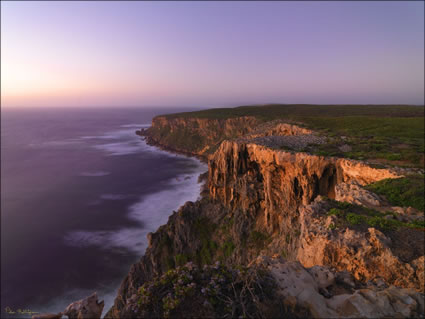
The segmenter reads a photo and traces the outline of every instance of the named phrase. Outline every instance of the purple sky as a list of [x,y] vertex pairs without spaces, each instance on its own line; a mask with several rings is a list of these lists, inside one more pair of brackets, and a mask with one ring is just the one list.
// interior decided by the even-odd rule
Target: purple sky
[[192,106],[205,107],[263,103],[325,103],[424,104],[424,2],[172,2],[100,2],[7,2],[1,1],[1,92],[2,106]]

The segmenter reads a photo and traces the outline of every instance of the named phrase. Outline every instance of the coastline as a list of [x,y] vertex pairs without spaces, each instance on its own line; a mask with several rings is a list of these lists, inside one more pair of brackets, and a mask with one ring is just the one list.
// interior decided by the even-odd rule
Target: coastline
[[[420,297],[420,290],[415,283],[420,276],[421,257],[411,261],[401,261],[397,247],[392,247],[386,236],[393,236],[386,229],[378,225],[375,229],[343,224],[340,230],[335,230],[335,224],[328,225],[330,219],[328,211],[337,207],[339,202],[333,200],[338,183],[344,186],[352,180],[364,186],[377,180],[400,177],[389,170],[372,168],[359,161],[320,156],[301,153],[297,155],[287,152],[252,144],[248,145],[228,141],[221,144],[214,154],[208,157],[209,170],[208,191],[198,202],[186,204],[170,216],[168,223],[150,235],[148,249],[138,264],[134,265],[124,280],[113,307],[107,313],[106,318],[120,318],[138,312],[137,299],[140,293],[138,287],[155,283],[159,276],[166,276],[171,269],[181,269],[187,262],[200,266],[220,261],[231,267],[250,266],[263,255],[274,258],[279,267],[287,267],[288,263],[300,263],[308,271],[313,271],[309,267],[335,267],[323,271],[345,271],[346,267],[338,260],[334,261],[327,255],[335,252],[355,260],[359,257],[343,247],[358,245],[357,238],[367,238],[363,246],[357,249],[361,252],[360,260],[349,276],[353,284],[346,296],[355,298],[357,289],[369,289],[378,293],[382,287],[369,285],[368,280],[378,276],[384,276],[387,283],[397,285],[398,289],[413,288],[419,291],[413,297]],[[149,144],[171,152],[206,159],[190,151],[203,147],[192,147],[188,142],[199,127],[192,127],[182,120],[181,125],[168,127],[167,134],[175,134],[168,145],[163,145],[150,135],[150,130],[141,130],[137,134],[145,137]],[[372,262],[381,267],[387,257],[400,265],[387,269],[385,273],[375,273],[366,266]],[[387,255],[370,256],[366,250],[373,245],[386,245]],[[176,134],[188,146],[188,153],[173,147]],[[368,210],[346,202],[344,208],[359,210],[358,214],[367,216]],[[341,242],[345,230],[356,235],[346,238],[342,247],[333,246],[335,242]],[[216,132],[212,126],[200,133],[214,139]],[[310,247],[306,241],[312,233],[316,233],[318,242]],[[315,307],[298,300],[300,306],[316,311]],[[348,191],[355,200],[367,195]],[[334,286],[336,292],[340,283],[330,281],[326,286]],[[328,313],[336,317],[340,310],[330,309]],[[156,137],[165,141],[164,133],[160,132]],[[282,131],[274,134],[291,135],[291,132]],[[361,307],[355,311],[360,317],[363,311]],[[410,272],[403,272],[405,268],[414,270]],[[343,275],[335,272],[334,278]],[[283,213],[279,207],[287,207]],[[335,298],[338,299],[341,292],[337,292]],[[318,299],[324,298],[319,291]],[[418,309],[411,310],[421,312],[419,303]],[[313,257],[308,254],[314,250]],[[156,125],[168,125],[162,122]],[[380,237],[374,241],[377,233]],[[336,222],[332,216],[331,222]],[[396,283],[392,278],[398,278]]]
[[[172,214],[183,206],[187,202],[200,200],[205,186],[205,179],[201,180],[201,176],[208,172],[208,167],[205,169],[200,168],[198,172],[191,174],[190,179],[188,175],[189,174],[177,175],[170,185],[179,183],[179,181],[187,181],[191,185],[182,186],[179,188],[186,190],[190,190],[190,199],[177,201],[173,206],[176,208],[170,208],[167,215],[162,222],[157,223],[156,226],[152,226],[149,232],[142,230],[142,232],[147,243],[142,253],[134,263],[130,265],[130,269],[144,257],[149,244],[149,238],[150,234],[156,232],[161,227],[166,224]],[[187,152],[179,151],[156,142],[152,139],[143,138],[144,142],[151,147],[156,148],[160,152],[168,153],[168,155],[181,156],[197,161],[198,161],[201,166],[208,164],[206,158]],[[112,296],[108,303],[105,302],[105,308],[101,318],[104,318],[113,306],[117,293],[124,279],[122,277],[118,285],[114,290]],[[161,193],[173,191],[171,190],[163,190],[165,191],[158,192],[151,195],[153,199],[161,197]],[[132,206],[140,205],[142,203],[138,203]],[[138,218],[133,216],[133,220]],[[154,214],[151,210],[149,213]]]
[[[399,178],[403,176],[383,168],[373,168],[359,161],[318,156],[305,153],[294,153],[236,141],[224,141],[212,156],[208,156],[208,183],[200,184],[199,198],[194,202],[180,203],[178,210],[173,210],[166,223],[162,223],[157,230],[148,234],[148,247],[137,263],[133,264],[120,286],[113,306],[106,308],[105,318],[121,318],[135,315],[151,317],[162,313],[150,312],[150,305],[156,304],[157,300],[151,300],[147,309],[139,306],[140,286],[159,285],[158,280],[189,265],[203,266],[221,263],[227,267],[265,267],[274,274],[273,267],[280,269],[297,264],[307,276],[314,275],[320,265],[323,272],[334,272],[330,278],[338,278],[323,284],[332,292],[317,291],[316,302],[323,304],[323,298],[335,298],[336,304],[328,309],[321,309],[297,299],[293,311],[298,312],[298,306],[308,311],[323,313],[318,317],[328,316],[339,317],[346,311],[344,304],[337,302],[343,294],[346,298],[356,298],[357,291],[367,289],[372,293],[390,294],[393,299],[408,288],[410,297],[419,300],[421,296],[420,277],[423,258],[420,253],[420,243],[413,250],[411,259],[406,260],[401,256],[399,247],[392,244],[395,234],[380,224],[361,226],[359,222],[351,223],[348,218],[355,212],[365,221],[371,221],[369,203],[358,205],[356,201],[372,198],[380,205],[387,205],[362,187],[379,180]],[[196,159],[205,164],[207,156],[192,153],[201,148],[190,148],[188,152],[174,148],[174,140],[165,146],[150,135],[150,130],[135,131],[145,144],[169,153]],[[350,260],[359,260],[346,276],[346,266],[339,260],[332,260],[329,256],[336,253]],[[286,296],[298,298],[282,286],[280,300],[268,300],[285,303]],[[392,224],[412,228],[404,221],[395,221],[394,214],[390,215]],[[416,302],[411,314],[424,312],[420,301]],[[382,272],[376,271],[388,263],[387,259],[397,265]],[[396,310],[376,305],[374,311],[396,312]],[[349,289],[339,282],[345,275],[350,282]],[[383,291],[387,284],[396,286],[397,291]],[[381,220],[384,213],[373,210],[374,218]],[[385,285],[376,284],[370,280],[383,277]],[[382,248],[379,254],[368,254],[370,247],[374,249]],[[362,306],[354,311],[361,317],[364,311]],[[186,141],[193,135],[181,134],[180,138]],[[306,290],[315,294],[316,283]],[[205,172],[198,177],[198,182],[203,181],[206,176]],[[312,234],[316,235],[314,243],[308,241]],[[329,216],[332,211],[339,211],[338,216]],[[417,228],[412,238],[421,235]],[[355,254],[347,247],[356,246]],[[190,309],[181,308],[182,313],[186,314]],[[366,305],[369,301],[365,299],[360,302]],[[162,140],[163,135],[157,135],[158,140]],[[373,269],[368,264],[377,264]],[[334,244],[343,242],[341,247]],[[301,289],[302,283],[295,285]],[[273,306],[269,310],[278,309]]]
[[[133,266],[138,263],[144,257],[149,246],[149,237],[151,233],[155,233],[160,228],[166,224],[172,214],[183,206],[187,202],[196,201],[201,198],[204,189],[205,179],[201,181],[200,177],[208,171],[204,167],[206,163],[196,156],[192,156],[187,153],[180,152],[162,147],[157,144],[148,142],[144,140],[148,146],[158,149],[156,151],[161,153],[164,152],[171,157],[185,157],[195,161],[199,161],[200,167],[194,172],[190,174],[181,174],[176,176],[169,183],[167,189],[152,194],[143,200],[136,203],[129,208],[127,214],[131,219],[137,223],[142,221],[144,226],[138,230],[138,236],[144,238],[145,244],[143,250],[129,267],[124,275],[126,276]],[[101,291],[97,291],[100,300],[104,300],[104,309],[100,318],[105,318],[110,310],[114,305],[117,294],[125,277],[119,279],[119,281],[115,283],[114,288],[109,288],[104,296]],[[61,297],[58,300],[54,300],[41,311],[41,313],[51,313],[64,308],[70,302],[60,303]],[[150,222],[145,223],[143,216],[138,216],[137,211],[144,210],[139,208],[148,202],[150,207],[148,214],[152,216],[156,216],[157,222],[153,224]],[[162,204],[167,203],[163,200],[176,194],[176,186],[178,194],[182,193],[169,207],[166,214],[158,214],[154,210],[160,208]],[[87,289],[83,295],[88,297],[93,290]],[[76,301],[79,297],[67,298]],[[57,307],[58,303],[62,306]]]
[[[147,235],[166,223],[171,214],[187,201],[196,201],[201,193],[203,183],[199,183],[199,176],[207,171],[205,162],[188,155],[162,149],[156,145],[148,144],[145,140],[138,142],[134,141],[139,139],[128,124],[119,124],[115,130],[102,130],[98,133],[81,133],[80,145],[100,158],[107,157],[113,161],[122,160],[135,165],[127,166],[124,172],[136,169],[144,170],[151,173],[138,172],[139,178],[134,178],[139,186],[133,189],[128,188],[106,188],[94,193],[94,201],[87,201],[88,207],[96,214],[101,214],[100,205],[111,204],[113,211],[120,203],[121,220],[126,220],[112,228],[92,227],[83,224],[60,234],[65,246],[74,251],[94,251],[99,250],[106,255],[111,250],[112,254],[131,255],[133,259],[124,265],[125,271],[116,271],[117,275],[112,282],[108,280],[87,288],[76,284],[75,288],[69,284],[63,292],[56,289],[50,289],[57,293],[45,301],[29,303],[26,307],[38,313],[45,313],[63,311],[70,303],[87,296],[97,290],[100,299],[104,299],[106,311],[112,306],[123,278],[128,272],[132,264],[137,263],[144,254],[148,245]],[[123,169],[116,165],[116,170],[102,168],[97,171],[96,167],[80,169],[76,174],[78,180],[90,182],[94,182],[113,177],[117,178]],[[16,318],[22,316],[17,313],[6,314],[2,311],[1,317]],[[143,176],[154,178],[158,182],[150,183]],[[145,161],[152,161],[151,165],[145,166]],[[16,305],[10,304],[11,309],[18,309]],[[136,189],[147,189],[137,194]],[[122,131],[132,131],[125,134],[128,138],[124,136]],[[133,152],[135,147],[141,148],[137,152]],[[97,271],[106,271],[98,266]],[[125,206],[130,197],[131,201],[129,205]],[[127,174],[125,180],[132,176]],[[55,149],[57,143],[50,148]],[[134,148],[126,148],[128,144]],[[155,166],[155,170],[149,169]]]
[[150,136],[145,133],[146,131],[139,133],[141,131],[135,130],[135,134],[141,137],[145,140],[148,145],[157,147],[160,149],[170,153],[175,154],[184,155],[192,158],[196,158],[202,162],[206,164],[208,163],[208,156],[200,155],[196,153],[186,151],[174,148],[168,145],[163,144],[154,139]]

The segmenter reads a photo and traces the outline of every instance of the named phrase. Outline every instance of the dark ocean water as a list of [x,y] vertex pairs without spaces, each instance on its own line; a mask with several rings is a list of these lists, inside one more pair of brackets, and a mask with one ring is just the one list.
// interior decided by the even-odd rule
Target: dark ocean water
[[1,290],[2,318],[6,306],[12,310],[27,309],[36,312],[60,312],[71,302],[83,298],[96,291],[101,299],[105,299],[105,311],[111,306],[120,283],[128,271],[130,266],[142,256],[147,245],[146,235],[166,222],[169,215],[186,201],[198,199],[201,184],[197,183],[198,175],[207,170],[207,166],[195,159],[168,153],[146,144],[134,131],[149,125],[153,115],[178,111],[174,109],[43,109],[19,110],[1,109]]

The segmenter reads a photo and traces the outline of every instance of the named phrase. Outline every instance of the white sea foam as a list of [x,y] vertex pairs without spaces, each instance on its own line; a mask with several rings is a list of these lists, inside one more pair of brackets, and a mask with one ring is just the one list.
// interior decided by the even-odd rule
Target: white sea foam
[[133,139],[140,139],[135,133],[136,129],[145,128],[151,127],[150,126],[150,124],[127,124],[125,125],[121,125],[120,127],[125,129],[121,129],[107,132],[103,134],[98,135],[82,136],[78,139],[84,140],[97,139],[101,140],[106,139],[121,139],[125,138],[128,139],[129,137],[133,137]]
[[131,134],[136,136],[135,131],[134,129],[127,129],[123,130],[120,130],[99,135],[85,136],[80,137],[80,139],[85,140],[95,139],[102,140],[108,140],[110,139],[115,140],[119,139],[126,138]]
[[88,139],[86,140],[95,139],[113,139],[117,137],[113,135],[109,135],[103,134],[105,135],[99,135],[87,136],[83,136],[79,138],[84,140]]
[[91,206],[100,205],[102,202],[102,200],[98,199],[93,201],[88,202],[87,206],[88,205]]
[[110,172],[104,171],[93,171],[91,172],[83,172],[79,174],[80,176],[91,177],[100,177],[110,175]]
[[114,140],[113,142],[109,143],[96,144],[92,146],[98,150],[103,151],[108,156],[120,156],[133,154],[152,153],[160,154],[168,157],[187,158],[187,156],[172,153],[162,150],[157,147],[153,146],[147,144],[145,140],[134,134],[134,130],[119,130],[114,132],[116,133],[111,132],[106,135],[104,135],[100,138]]
[[[171,180],[168,184],[164,186],[164,190],[142,197],[139,201],[128,208],[127,217],[135,222],[132,228],[127,227],[114,230],[105,230],[89,231],[84,229],[71,232],[65,235],[64,239],[67,244],[76,247],[97,247],[104,250],[134,254],[139,257],[144,254],[147,246],[147,234],[156,230],[160,226],[166,223],[171,214],[187,201],[194,201],[198,199],[202,185],[197,180],[199,175],[207,170],[207,166],[199,160],[182,155],[174,154],[161,150],[154,146],[147,145],[145,141],[136,136],[133,129],[120,130],[101,135],[101,139],[116,139],[127,138],[122,141],[97,145],[92,146],[108,155],[123,155],[139,153],[154,153],[169,157],[185,158],[192,163],[188,171]],[[111,283],[111,286],[98,290],[98,297],[105,300],[105,312],[109,310],[113,303],[119,283]],[[93,291],[76,290],[71,297],[67,295],[60,298],[52,303],[56,309],[63,309],[58,304],[66,305],[70,302],[89,296]],[[100,200],[118,200],[131,195],[113,194],[105,194],[100,196]],[[143,127],[138,124],[129,124],[125,127]]]
[[38,148],[60,147],[80,144],[82,143],[82,141],[74,139],[66,139],[68,140],[63,140],[47,141],[39,143],[32,143],[28,144],[29,147]]
[[120,142],[103,144],[95,145],[94,147],[99,150],[101,150],[112,156],[117,156],[133,154],[138,153],[143,153],[143,144],[139,142],[127,141],[125,142]]
[[[206,170],[206,165],[194,159],[189,159],[197,164],[196,168],[188,174],[181,175],[169,182],[165,190],[145,196],[138,202],[129,207],[127,217],[136,222],[133,228],[123,228],[115,230],[100,231],[91,231],[79,230],[66,234],[64,240],[69,245],[79,247],[98,247],[104,250],[116,250],[126,253],[133,253],[137,255],[142,255],[147,247],[147,242],[146,237],[148,233],[154,231],[161,225],[166,223],[170,214],[177,209],[187,201],[196,201],[200,193],[201,184],[197,182],[198,176]],[[108,194],[106,199],[122,199],[121,195],[112,195]],[[105,200],[105,195],[100,196]]]
[[[127,217],[135,222],[134,228],[124,228],[113,231],[89,231],[81,230],[69,233],[64,237],[66,244],[76,247],[96,247],[106,250],[112,250],[116,252],[131,253],[139,256],[143,255],[147,247],[147,233],[156,231],[158,227],[166,223],[170,215],[187,201],[196,201],[199,197],[202,184],[197,181],[199,175],[207,170],[206,165],[195,159],[189,159],[198,165],[190,173],[179,175],[169,183],[163,191],[151,194],[140,199],[140,201],[130,206],[128,210]],[[69,303],[88,296],[94,291],[92,290],[75,290],[53,302],[46,310],[55,309],[64,309]],[[113,305],[117,292],[120,283],[114,283],[109,286],[97,289],[99,298],[104,300],[105,304],[103,316]],[[121,195],[108,194],[100,196],[104,199],[118,199]]]
[[75,231],[67,234],[64,238],[65,242],[70,246],[83,248],[96,246],[104,250],[112,250],[115,252],[121,252],[125,254],[131,253],[138,254],[142,251],[142,247],[146,249],[145,240],[141,235],[140,228],[134,227],[136,228],[125,228],[114,231]]
[[120,127],[136,128],[147,128],[151,126],[151,124],[148,124],[144,123],[142,124],[129,124],[121,125]]
[[106,155],[111,156],[119,156],[140,153],[151,151],[146,146],[146,144],[140,137],[135,134],[135,129],[131,127],[137,126],[139,129],[141,125],[149,126],[147,124],[129,124],[120,126],[126,128],[107,132],[104,134],[92,136],[84,136],[79,139],[86,140],[109,140],[109,143],[104,143],[96,144],[92,145],[95,149],[103,151]]
[[118,194],[104,194],[99,197],[103,200],[120,200],[125,199],[131,196],[132,195]]
[[200,165],[200,169],[195,174],[179,176],[169,184],[170,188],[151,195],[139,202],[133,205],[129,209],[129,218],[136,221],[143,221],[147,228],[154,229],[160,225],[165,224],[170,214],[188,201],[196,201],[199,196],[201,184],[197,182],[198,176],[206,170],[206,168]]
[[134,154],[151,153],[160,154],[167,157],[186,158],[188,156],[168,152],[147,144],[146,141],[139,136],[135,134],[135,128],[145,128],[150,127],[150,124],[126,124],[119,127],[126,128],[107,132],[104,134],[89,136],[84,136],[80,137],[80,140],[110,140],[110,143],[95,143],[92,147],[103,152],[108,156],[120,156]]
[[[184,158],[193,164],[187,173],[179,175],[164,186],[164,190],[143,197],[128,209],[127,217],[137,223],[131,228],[124,228],[112,231],[108,230],[91,231],[79,230],[66,234],[65,240],[68,245],[83,247],[95,246],[105,250],[119,250],[125,253],[143,254],[147,245],[146,235],[150,232],[154,231],[161,225],[166,223],[169,215],[187,201],[195,201],[199,195],[201,185],[197,181],[199,175],[207,170],[207,166],[196,159],[181,155],[169,153],[154,146],[149,146],[146,142],[135,135],[133,129],[127,129],[109,132],[100,136],[112,139],[126,137],[126,140],[110,143],[93,145],[93,147],[110,155],[118,156],[139,153],[153,153],[164,156],[178,158]],[[124,194],[102,194],[99,199],[91,203],[93,205],[100,204],[102,200],[120,200],[131,196]],[[85,172],[79,175],[86,176],[103,176],[109,174],[109,172],[98,171],[100,172]],[[128,124],[124,127],[140,126],[144,124]]]

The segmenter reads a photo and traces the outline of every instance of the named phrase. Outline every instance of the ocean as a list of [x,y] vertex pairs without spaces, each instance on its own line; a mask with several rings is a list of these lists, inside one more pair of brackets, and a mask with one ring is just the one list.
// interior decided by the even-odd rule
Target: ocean
[[135,134],[135,130],[149,126],[154,115],[180,111],[182,109],[90,108],[1,109],[1,317],[19,318],[23,315],[16,313],[19,309],[42,313],[63,311],[69,303],[85,297],[96,291],[100,299],[105,300],[104,313],[111,307],[119,286],[129,269],[131,264],[138,261],[147,247],[146,235],[166,223],[171,213],[187,201],[195,201],[199,196],[201,186],[198,182],[198,176],[207,170],[207,166],[196,159],[163,151],[156,147],[147,145],[143,139]]

